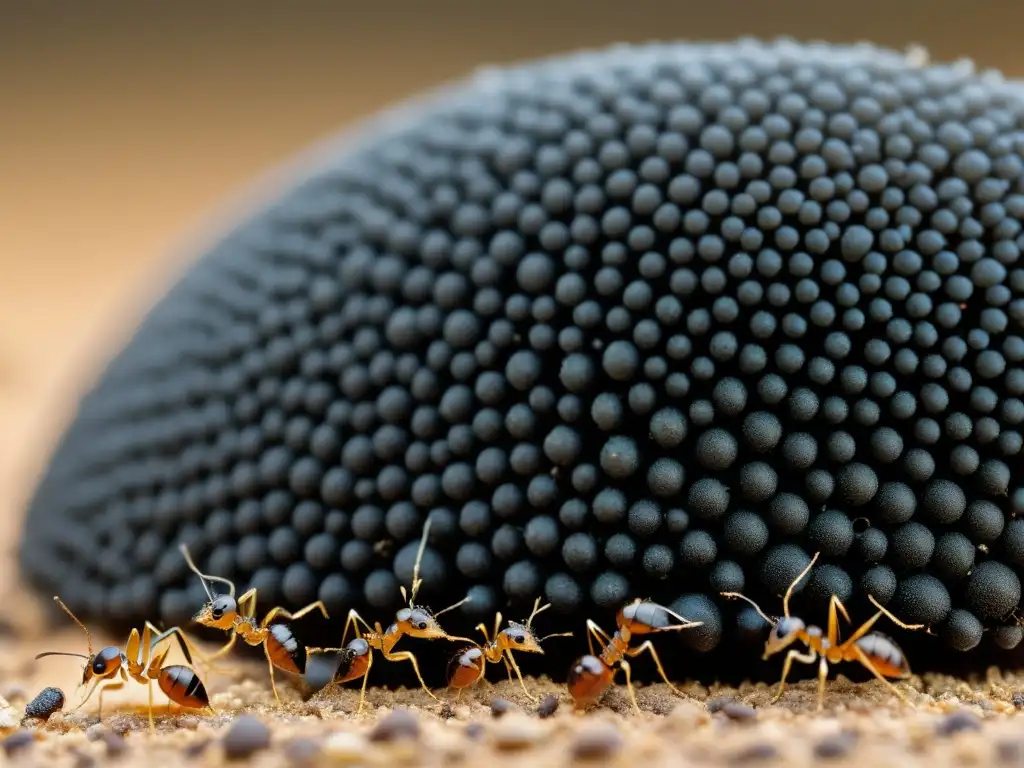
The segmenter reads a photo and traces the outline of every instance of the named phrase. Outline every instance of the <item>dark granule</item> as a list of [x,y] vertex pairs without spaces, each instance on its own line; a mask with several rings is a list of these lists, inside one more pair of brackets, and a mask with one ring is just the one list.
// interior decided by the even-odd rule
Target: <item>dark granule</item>
[[856,733],[848,731],[844,731],[837,734],[822,739],[816,743],[813,750],[814,756],[820,759],[836,759],[845,756],[851,752],[856,745],[858,740]]
[[[468,593],[473,600],[446,618],[457,631],[543,595],[557,629],[578,629],[588,617],[606,622],[627,599],[643,594],[704,625],[677,635],[667,666],[708,677],[745,674],[736,643],[762,642],[766,627],[747,605],[723,601],[720,591],[741,590],[770,607],[817,551],[822,557],[793,597],[797,615],[824,615],[832,594],[868,616],[867,594],[941,638],[908,635],[908,654],[922,670],[990,641],[1008,649],[1022,638],[1008,623],[1020,606],[1024,535],[1024,490],[1013,473],[1024,445],[1024,157],[1024,89],[959,66],[927,65],[877,47],[746,42],[622,47],[487,72],[336,151],[200,258],[149,315],[81,404],[33,498],[21,550],[22,569],[41,592],[59,593],[82,618],[183,623],[205,599],[175,546],[186,541],[203,570],[258,588],[262,604],[296,608],[319,598],[339,621],[351,607],[387,623],[408,583],[423,522],[433,523],[423,566],[424,600],[448,606]],[[565,642],[546,656],[553,674],[562,674],[578,651]],[[338,627],[310,628],[308,642],[328,646]],[[408,665],[383,665],[380,675],[405,675]],[[684,651],[717,652],[697,666]],[[988,650],[965,658],[992,663]]]
[[496,697],[492,699],[490,706],[491,712],[493,717],[498,718],[512,711],[516,708],[514,704],[508,700],[500,697]]
[[62,709],[65,703],[65,695],[61,689],[53,687],[46,687],[25,706],[25,713],[26,717],[35,718],[46,720],[51,714]]
[[229,759],[245,759],[258,752],[268,748],[271,742],[271,733],[269,727],[260,720],[252,716],[243,714],[237,717],[231,725],[222,739],[225,756]]
[[608,723],[598,726],[588,726],[584,728],[577,734],[572,742],[570,749],[572,757],[577,760],[600,759],[608,758],[618,752],[623,747],[623,739],[619,732]]
[[981,722],[977,716],[966,710],[956,710],[943,718],[939,723],[936,728],[937,733],[944,736],[948,736],[965,731],[976,731],[981,729]]
[[538,717],[543,719],[553,716],[559,708],[559,698],[553,694],[549,694],[543,698],[538,707],[537,711]]
[[21,752],[35,743],[35,733],[31,730],[23,729],[14,732],[0,741],[0,747],[9,758]]
[[420,735],[420,726],[416,716],[411,710],[404,708],[399,708],[394,710],[380,720],[369,733],[368,737],[371,742],[388,742],[402,740],[417,740]]

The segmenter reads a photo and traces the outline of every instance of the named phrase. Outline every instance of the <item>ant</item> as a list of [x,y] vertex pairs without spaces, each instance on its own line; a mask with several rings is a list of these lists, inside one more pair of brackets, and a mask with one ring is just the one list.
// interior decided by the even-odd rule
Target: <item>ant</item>
[[789,601],[796,586],[812,569],[820,553],[816,553],[809,563],[790,585],[783,598],[783,617],[771,618],[750,598],[735,592],[722,592],[723,597],[742,599],[752,606],[765,621],[773,627],[765,643],[763,661],[799,641],[808,648],[804,653],[794,648],[789,650],[786,656],[778,691],[771,703],[777,702],[782,696],[793,661],[809,664],[819,661],[818,678],[819,682],[818,711],[823,709],[828,663],[859,662],[906,703],[910,703],[902,692],[886,678],[907,679],[911,673],[908,661],[896,642],[882,633],[870,629],[884,615],[900,628],[908,630],[923,629],[923,624],[910,625],[901,621],[879,603],[872,594],[867,597],[879,611],[865,622],[844,642],[839,639],[838,613],[852,624],[849,614],[838,596],[832,595],[829,605],[827,634],[818,626],[806,624],[802,619],[790,615]]
[[172,636],[177,639],[188,664],[193,664],[188,642],[180,628],[174,627],[162,632],[147,621],[141,634],[137,629],[132,629],[123,652],[118,646],[106,646],[94,655],[91,633],[57,595],[54,600],[60,607],[86,634],[88,654],[51,651],[36,654],[36,660],[48,656],[66,656],[83,658],[87,661],[83,671],[82,685],[95,681],[76,709],[83,706],[95,691],[99,688],[99,716],[102,721],[103,692],[122,689],[129,679],[147,686],[149,693],[148,711],[150,730],[154,730],[152,681],[157,680],[159,686],[170,701],[185,707],[199,709],[208,708],[213,712],[206,689],[199,676],[189,665],[162,665],[171,649],[154,652],[159,644]]
[[[257,589],[251,588],[235,600],[235,584],[226,578],[204,574],[195,566],[186,546],[183,542],[179,547],[189,567],[200,579],[209,601],[191,619],[203,626],[219,629],[230,633],[231,637],[225,645],[211,656],[203,658],[207,662],[219,658],[230,651],[240,636],[250,646],[262,646],[268,663],[272,688],[276,701],[282,703],[275,682],[275,667],[289,673],[301,675],[306,660],[300,657],[302,649],[288,623],[274,620],[279,617],[290,620],[297,620],[314,610],[319,610],[325,619],[329,618],[325,605],[319,600],[293,613],[279,606],[271,609],[259,623],[255,617]],[[216,594],[207,582],[218,582],[228,585],[228,594]]]
[[[634,708],[640,712],[631,679],[631,667],[627,660],[646,651],[652,656],[662,679],[676,695],[684,696],[668,679],[656,650],[649,639],[636,648],[629,647],[632,636],[693,628],[703,625],[701,621],[691,621],[661,605],[638,598],[619,610],[616,616],[617,631],[611,637],[593,621],[587,620],[587,636],[590,654],[580,657],[571,667],[568,677],[568,688],[577,709],[595,703],[612,683],[617,671],[616,664],[625,672],[628,691]],[[595,637],[603,647],[599,653],[595,653],[593,641]],[[671,624],[671,619],[679,620],[679,624]]]
[[544,654],[541,643],[549,638],[572,636],[572,632],[551,634],[537,640],[531,622],[540,613],[550,608],[550,604],[541,605],[538,597],[529,618],[522,624],[510,620],[507,628],[499,632],[502,616],[500,612],[496,614],[492,640],[488,634],[487,627],[482,623],[476,627],[484,636],[484,645],[474,644],[457,654],[450,663],[448,672],[449,688],[458,689],[457,700],[461,695],[462,690],[473,685],[483,677],[487,662],[496,663],[503,660],[510,679],[514,669],[527,698],[535,702],[539,700],[527,690],[519,668],[513,656],[513,652],[527,652]]
[[[393,651],[394,647],[403,636],[429,640],[442,639],[457,641],[474,642],[468,638],[449,635],[438,623],[437,617],[471,601],[469,596],[436,613],[432,613],[429,608],[414,604],[422,582],[419,573],[431,521],[428,517],[424,524],[413,572],[411,590],[407,593],[403,584],[399,588],[403,599],[409,605],[398,610],[395,615],[395,620],[385,631],[378,621],[371,627],[354,609],[350,609],[342,635],[342,648],[307,647],[307,653],[341,653],[342,663],[332,682],[343,683],[362,678],[362,686],[358,711],[362,712],[369,671],[372,665],[371,651],[376,648],[387,661],[410,661],[423,689],[435,700],[440,700],[427,686],[423,679],[415,655],[409,651]],[[350,624],[354,630],[355,638],[346,644],[345,640]],[[361,634],[360,625],[364,630]]]

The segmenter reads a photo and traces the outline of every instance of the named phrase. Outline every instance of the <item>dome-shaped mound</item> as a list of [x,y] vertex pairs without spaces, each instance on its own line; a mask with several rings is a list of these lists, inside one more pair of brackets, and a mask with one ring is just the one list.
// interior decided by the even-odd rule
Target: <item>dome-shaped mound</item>
[[546,623],[580,631],[587,616],[608,626],[618,605],[638,595],[672,605],[706,626],[678,640],[702,652],[751,634],[751,615],[717,593],[741,589],[774,613],[789,582],[819,550],[821,557],[794,606],[819,623],[833,592],[867,617],[866,589],[905,619],[932,624],[931,645],[973,649],[983,627],[1013,640],[1024,550],[1024,489],[1016,479],[1024,418],[1024,234],[1024,91],[964,67],[929,66],[875,47],[744,43],[625,47],[488,72],[419,107],[370,141],[338,153],[207,253],[154,309],[81,406],[32,502],[22,548],[23,571],[47,595],[58,591],[81,615],[111,621],[185,621],[204,597],[175,546],[186,541],[203,569],[259,588],[261,608],[323,600],[334,617],[351,608],[386,622],[409,575],[423,521],[433,519],[423,591],[437,606],[473,595],[452,621],[470,626],[499,609],[515,618],[541,594],[554,604]]

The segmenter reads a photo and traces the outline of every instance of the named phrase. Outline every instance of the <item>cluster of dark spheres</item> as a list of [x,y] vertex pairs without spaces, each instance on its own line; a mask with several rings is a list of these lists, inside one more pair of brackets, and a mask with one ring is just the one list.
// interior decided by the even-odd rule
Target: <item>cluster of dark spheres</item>
[[[751,608],[718,593],[741,590],[776,614],[788,585],[817,552],[821,557],[796,591],[794,610],[821,624],[832,594],[846,602],[858,623],[870,615],[869,593],[907,622],[927,624],[922,642],[943,653],[1018,645],[1024,537],[1024,487],[1012,478],[1024,444],[1024,87],[961,65],[938,67],[877,47],[742,43],[620,47],[486,72],[375,125],[346,148],[328,153],[291,188],[212,247],[158,303],[81,404],[31,502],[20,557],[25,574],[45,594],[59,593],[81,615],[110,623],[187,620],[205,598],[176,547],[187,542],[202,569],[258,589],[261,610],[323,600],[334,619],[353,609],[387,624],[408,585],[424,520],[432,520],[422,568],[424,598],[437,609],[469,594],[472,601],[445,618],[461,630],[501,612],[524,617],[537,595],[554,604],[543,620],[549,631],[582,630],[586,617],[611,628],[616,608],[637,596],[653,599],[704,625],[659,641],[705,653],[745,637],[763,641],[765,626]],[[314,627],[310,640],[326,646],[338,636]],[[578,656],[581,638],[550,651]]]

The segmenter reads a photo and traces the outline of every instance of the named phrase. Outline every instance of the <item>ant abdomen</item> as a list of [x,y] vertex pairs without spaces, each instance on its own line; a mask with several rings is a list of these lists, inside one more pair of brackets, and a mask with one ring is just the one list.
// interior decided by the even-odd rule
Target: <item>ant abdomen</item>
[[665,607],[649,601],[627,603],[619,612],[617,623],[620,628],[628,627],[631,634],[643,634],[663,629],[674,624],[676,620]]
[[361,678],[367,673],[370,662],[371,647],[365,639],[357,637],[347,643],[340,655],[340,664],[333,678],[335,682],[342,683]]
[[171,665],[161,668],[158,679],[158,685],[167,697],[172,701],[184,707],[201,709],[209,706],[209,697],[204,685],[198,675],[190,668],[184,665]]
[[472,646],[463,650],[453,657],[449,664],[447,673],[448,677],[448,684],[450,688],[459,689],[470,687],[483,677],[487,660],[483,650],[478,646]]
[[284,671],[296,674],[301,674],[300,663],[305,666],[304,661],[299,657],[303,650],[294,635],[289,625],[282,623],[274,623],[269,628],[269,634],[266,639],[266,645],[267,653],[273,665]]
[[611,683],[613,675],[613,670],[599,658],[592,655],[585,655],[576,660],[570,669],[567,680],[569,692],[578,707],[588,706],[597,702]]
[[904,678],[909,677],[911,673],[908,661],[896,642],[881,632],[871,632],[856,641],[857,647],[867,655],[876,669],[884,676],[890,678]]

